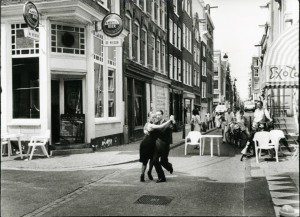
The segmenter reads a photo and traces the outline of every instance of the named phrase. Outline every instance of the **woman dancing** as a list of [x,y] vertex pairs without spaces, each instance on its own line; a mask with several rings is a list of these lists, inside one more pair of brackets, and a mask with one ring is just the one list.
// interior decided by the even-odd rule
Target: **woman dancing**
[[161,131],[168,127],[173,121],[174,123],[174,116],[172,115],[170,116],[170,120],[160,125],[154,125],[155,121],[155,116],[154,114],[150,114],[149,118],[147,123],[145,124],[144,129],[145,136],[143,140],[140,144],[140,158],[139,160],[142,164],[142,168],[141,172],[140,181],[143,182],[145,181],[145,172],[147,165],[147,164],[150,159],[149,165],[149,169],[147,174],[149,179],[153,180],[151,173],[153,167],[153,163],[152,161],[155,149],[156,141],[158,138],[160,130]]

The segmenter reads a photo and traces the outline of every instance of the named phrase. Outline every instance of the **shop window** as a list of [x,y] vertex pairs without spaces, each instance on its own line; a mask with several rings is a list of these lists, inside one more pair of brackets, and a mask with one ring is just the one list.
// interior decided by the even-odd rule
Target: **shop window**
[[57,53],[65,53],[83,55],[85,54],[85,37],[84,28],[68,26],[61,25],[55,24],[51,24],[51,51]]
[[12,43],[11,41],[12,47],[12,55],[28,55],[39,54],[39,42],[27,37],[25,37],[24,32],[24,30],[28,28],[27,24],[12,24],[11,27],[11,37]]
[[12,78],[13,100],[13,118],[18,118],[35,119],[40,118],[40,109],[39,88],[39,58],[12,58]]
[[116,96],[115,79],[115,70],[113,70],[109,69],[108,72],[108,116],[111,117],[115,117],[116,115]]
[[98,34],[94,34],[94,59],[99,61],[102,62],[103,62],[103,35],[96,33]]
[[103,102],[103,65],[102,65],[95,63],[94,65],[95,83],[95,117],[98,118],[103,117],[104,113]]

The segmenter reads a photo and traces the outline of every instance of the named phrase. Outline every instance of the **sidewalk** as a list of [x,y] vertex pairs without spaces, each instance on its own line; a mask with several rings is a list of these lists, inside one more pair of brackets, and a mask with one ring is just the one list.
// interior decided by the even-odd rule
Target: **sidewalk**
[[[1,162],[1,170],[19,170],[42,171],[61,171],[82,170],[92,168],[102,167],[128,163],[133,162],[138,162],[139,156],[139,147],[141,140],[133,143],[118,146],[114,146],[92,153],[78,154],[59,156],[53,156],[49,158],[45,158],[44,156],[34,156],[31,161],[26,160],[21,160],[19,156],[13,156],[10,158],[4,156]],[[173,144],[171,144],[170,149],[172,149],[183,144],[185,142],[182,138],[182,132],[173,132]],[[187,127],[186,136],[190,130]],[[216,129],[212,129],[206,132],[207,133]]]

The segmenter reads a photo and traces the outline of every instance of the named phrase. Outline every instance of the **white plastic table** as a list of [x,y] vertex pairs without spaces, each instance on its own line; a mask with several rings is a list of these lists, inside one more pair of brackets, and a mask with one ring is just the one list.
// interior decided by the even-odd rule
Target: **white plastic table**
[[[217,144],[218,146],[218,156],[220,156],[220,139],[218,139],[224,137],[221,135],[211,135],[207,134],[205,135],[201,135],[201,139],[204,138],[210,138],[210,143],[211,157],[213,157],[213,142],[214,138],[216,138],[218,142]],[[205,142],[203,142],[202,155],[203,155],[205,144]]]
[[[11,141],[17,140],[18,141],[18,145],[20,153],[20,156],[22,160],[23,158],[22,149],[21,142],[21,138],[22,134],[3,134],[5,135],[1,135],[1,140],[3,139],[7,139],[8,145],[8,156],[9,158],[12,153],[11,145]],[[2,156],[2,153],[1,154]]]

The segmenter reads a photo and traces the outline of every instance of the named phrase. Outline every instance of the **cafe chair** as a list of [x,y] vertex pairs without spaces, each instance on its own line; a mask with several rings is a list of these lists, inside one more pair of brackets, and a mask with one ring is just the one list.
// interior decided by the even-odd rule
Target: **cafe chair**
[[47,153],[46,147],[45,147],[50,138],[50,130],[47,130],[44,134],[37,136],[32,136],[29,143],[28,144],[28,145],[27,158],[28,156],[31,148],[31,152],[30,155],[29,160],[31,160],[33,156],[35,150],[37,146],[41,147],[42,150],[45,156],[46,155],[49,159],[48,151]]
[[276,149],[274,144],[271,141],[271,139],[270,132],[264,131],[260,131],[262,132],[256,132],[254,136],[253,140],[255,144],[255,150],[256,158],[256,162],[259,163],[258,159],[261,157],[261,151],[262,149],[265,150],[275,149],[276,155],[276,160],[278,163],[278,149]]
[[198,131],[190,131],[185,139],[185,155],[187,155],[187,147],[188,145],[195,146],[199,146],[200,156],[201,154],[201,133]]
[[[272,130],[270,131],[271,143],[276,147],[274,148],[278,150],[279,149],[281,150],[282,153],[281,147],[280,144],[280,142],[278,142],[282,139],[285,139],[285,136],[283,131],[281,130]],[[278,151],[276,152],[278,155]],[[277,157],[278,159],[278,156]]]
[[12,149],[10,140],[3,138],[1,138],[1,158],[2,160],[3,150],[5,147],[6,146],[7,146],[7,150],[8,156],[9,158],[11,154],[12,156]]

